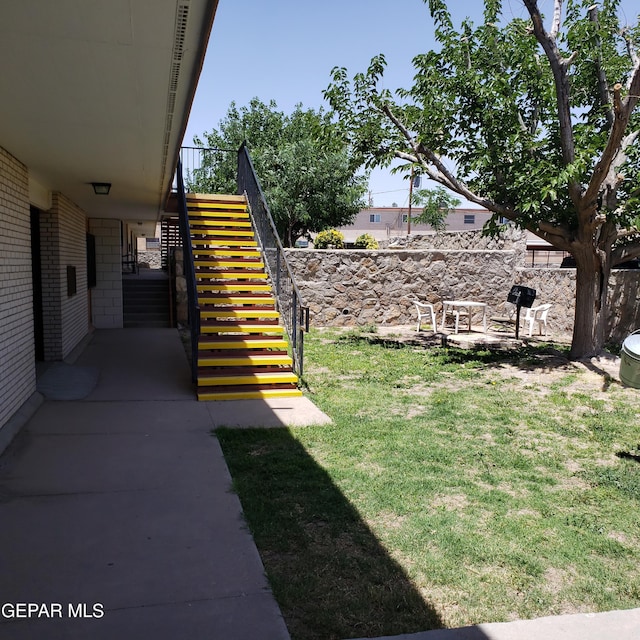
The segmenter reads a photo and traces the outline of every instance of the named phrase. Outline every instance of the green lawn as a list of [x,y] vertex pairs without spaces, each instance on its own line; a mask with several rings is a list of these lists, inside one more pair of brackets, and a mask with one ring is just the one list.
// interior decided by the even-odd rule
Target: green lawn
[[510,353],[412,347],[351,333],[314,331],[306,342],[307,380],[310,398],[335,421],[332,426],[271,430],[222,430],[217,433],[274,591],[294,639],[366,637],[414,632],[427,629],[582,611],[597,611],[640,606],[640,473],[639,392],[565,361],[564,354],[544,346]]

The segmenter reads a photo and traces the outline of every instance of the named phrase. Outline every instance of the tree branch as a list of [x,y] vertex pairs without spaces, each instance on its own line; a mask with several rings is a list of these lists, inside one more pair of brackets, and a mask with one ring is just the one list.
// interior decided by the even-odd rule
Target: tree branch
[[613,266],[629,260],[640,257],[640,242],[635,241],[631,243],[614,247],[611,253],[611,260]]
[[[610,129],[613,125],[613,118],[614,118],[609,91],[609,87],[604,69],[602,55],[602,42],[600,37],[596,32],[596,40],[597,56],[596,60],[598,89],[602,106],[607,108],[606,114],[607,126]],[[597,31],[599,27],[598,14],[598,5],[592,5],[588,11],[589,19],[594,25]]]
[[[584,202],[589,203],[596,201],[600,190],[605,180],[610,173],[612,165],[620,152],[624,143],[623,138],[631,115],[638,102],[640,91],[640,59],[631,74],[631,81],[629,85],[629,92],[625,99],[621,98],[622,85],[616,84],[613,88],[613,104],[614,122],[605,148],[600,159],[596,165],[584,197]],[[638,133],[633,131],[631,140],[627,145],[635,141]]]
[[[414,155],[412,156],[401,151],[394,151],[396,157],[412,162],[416,162],[420,163],[431,178],[448,188],[467,197],[465,191],[471,196],[477,197],[471,192],[461,183],[456,178],[447,168],[435,152],[416,141],[414,137],[404,124],[395,114],[391,109],[389,105],[385,103],[381,108],[384,114],[389,118],[409,144],[412,150]],[[429,162],[422,162],[420,157],[424,156]],[[433,170],[430,165],[434,166],[436,171]]]
[[554,5],[554,10],[551,30],[549,35],[555,40],[559,32],[561,24],[562,0],[555,0]]
[[604,183],[612,189],[616,188],[619,184],[621,180],[618,171],[622,165],[626,162],[627,158],[626,150],[635,143],[640,135],[640,130],[636,130],[624,137],[616,154],[610,165],[609,171],[604,181]]
[[[621,33],[625,40],[628,54],[635,69],[640,65],[640,59],[638,55],[636,50],[635,45],[632,39],[628,28],[624,28]],[[630,77],[627,88],[629,88],[629,84],[631,81],[631,77]]]
[[[394,150],[394,155],[398,158],[408,162],[420,164],[424,173],[431,179],[468,200],[511,221],[521,223],[523,217],[521,213],[512,208],[482,197],[473,192],[450,171],[434,151],[417,142],[409,130],[390,108],[388,104],[384,104],[380,108],[396,127],[409,144],[414,154],[398,150]],[[525,228],[561,250],[570,251],[571,231],[563,226],[542,222],[536,226],[530,225]]]
[[[395,151],[396,157],[414,163],[419,163],[424,173],[431,179],[468,200],[513,222],[521,223],[523,217],[521,213],[511,207],[499,204],[476,194],[463,183],[458,180],[447,170],[447,175],[440,171],[434,171],[427,160],[419,157],[423,154],[412,155],[401,151]],[[531,225],[525,225],[526,229],[535,235],[547,241],[558,249],[569,252],[571,248],[571,232],[567,227],[541,221],[537,226]],[[440,160],[438,160],[439,165],[443,166]]]
[[[560,138],[563,162],[566,167],[575,161],[575,144],[571,119],[570,102],[570,85],[567,71],[569,66],[577,55],[575,51],[568,59],[562,58],[557,46],[555,37],[545,31],[542,18],[538,6],[537,0],[523,0],[532,20],[534,35],[542,47],[549,62],[554,78],[560,133]],[[576,180],[568,184],[569,195],[577,210],[580,210],[581,186]],[[560,8],[561,0],[556,0],[556,8]]]

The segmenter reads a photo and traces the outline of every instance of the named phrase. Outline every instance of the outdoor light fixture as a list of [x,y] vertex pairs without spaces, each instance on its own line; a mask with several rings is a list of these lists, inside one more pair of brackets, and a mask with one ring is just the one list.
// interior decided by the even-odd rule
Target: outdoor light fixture
[[97,182],[92,182],[91,184],[93,188],[96,195],[108,195],[111,187],[111,183]]

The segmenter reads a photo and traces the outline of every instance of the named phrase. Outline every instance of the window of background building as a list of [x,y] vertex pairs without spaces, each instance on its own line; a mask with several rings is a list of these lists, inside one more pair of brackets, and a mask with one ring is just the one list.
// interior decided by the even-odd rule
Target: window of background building
[[464,224],[474,224],[475,222],[475,214],[464,214]]
[[381,221],[381,215],[379,214],[370,214],[370,222],[373,223],[380,223]]

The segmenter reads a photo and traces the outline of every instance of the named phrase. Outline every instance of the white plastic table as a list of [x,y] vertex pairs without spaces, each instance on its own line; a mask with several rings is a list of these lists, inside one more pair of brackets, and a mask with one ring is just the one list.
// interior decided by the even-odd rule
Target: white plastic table
[[483,330],[485,334],[487,330],[487,319],[486,315],[487,307],[486,303],[476,301],[456,300],[443,300],[442,317],[442,330],[444,330],[447,313],[453,314],[455,318],[455,333],[458,334],[459,316],[466,310],[468,317],[468,330],[471,331],[471,313],[474,308],[481,309],[483,316]]

